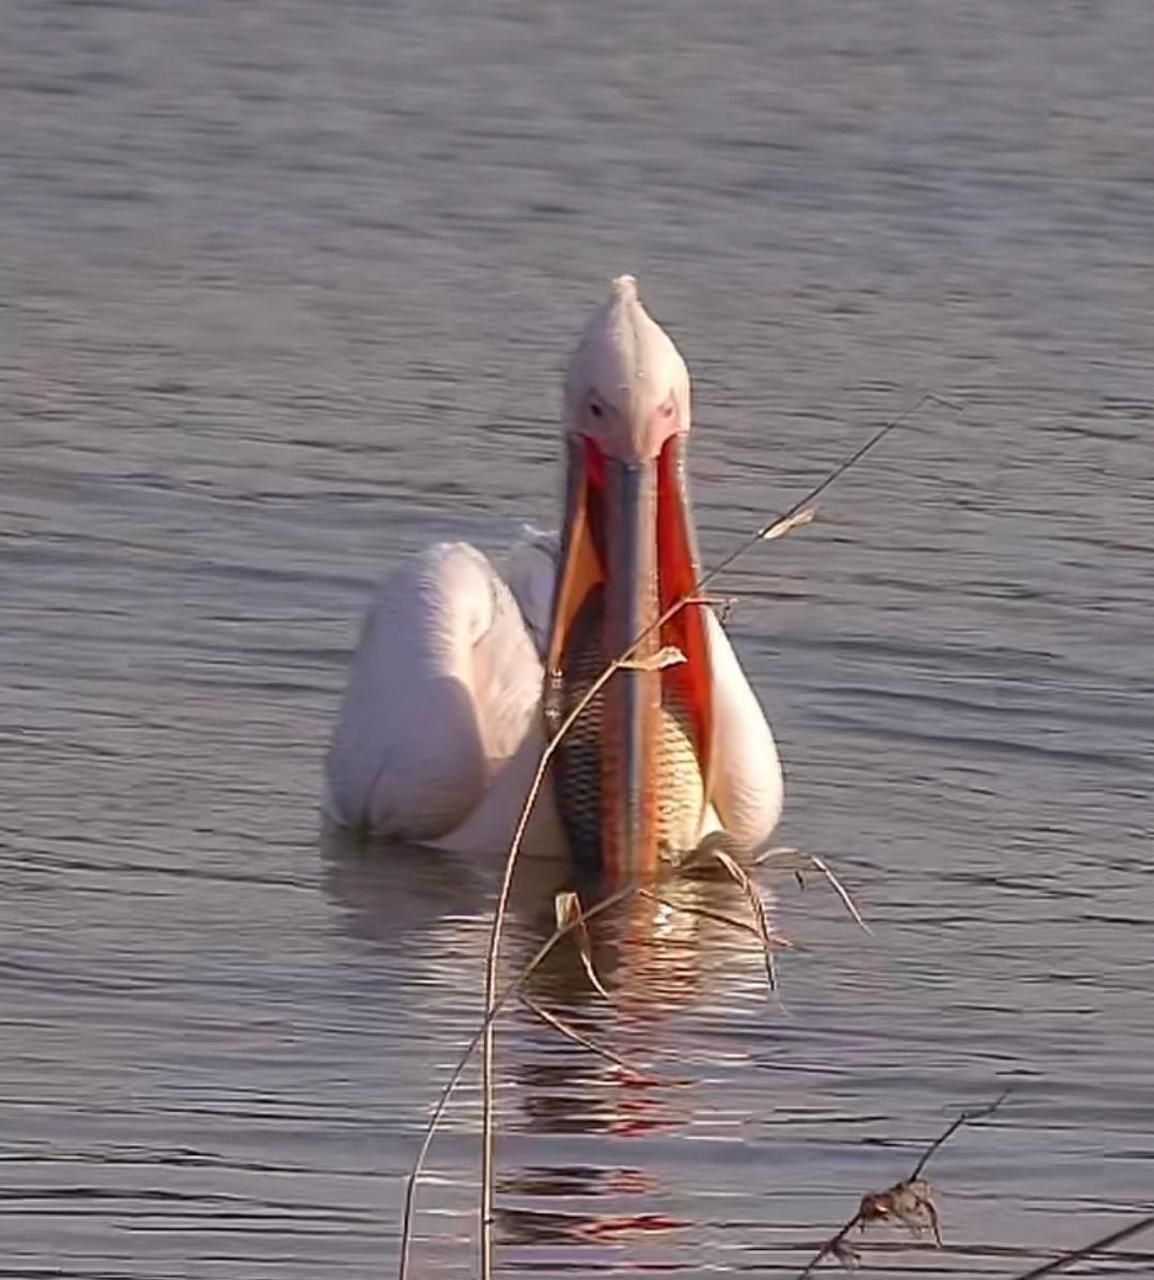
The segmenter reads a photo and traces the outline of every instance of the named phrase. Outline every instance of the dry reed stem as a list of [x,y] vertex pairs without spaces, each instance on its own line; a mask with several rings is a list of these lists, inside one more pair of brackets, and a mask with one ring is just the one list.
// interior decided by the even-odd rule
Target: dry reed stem
[[482,1027],[482,1143],[481,1179],[480,1268],[482,1280],[491,1280],[492,1272],[494,1110],[493,1105],[494,1041],[492,1012],[495,998],[499,949],[515,868],[530,816],[545,779],[549,763],[568,731],[609,680],[634,654],[644,637],[639,637],[625,654],[611,662],[599,675],[565,718],[544,748],[520,814],[506,860],[498,901],[494,913],[486,959],[484,1017]]
[[758,867],[767,865],[771,862],[788,859],[793,862],[793,871],[804,889],[804,880],[796,863],[802,862],[817,869],[835,891],[856,923],[867,933],[872,935],[872,931],[858,909],[852,896],[825,861],[818,855],[807,853],[791,847],[779,847],[768,851],[754,859],[754,865]]
[[1006,1090],[993,1102],[979,1109],[961,1112],[922,1154],[909,1175],[884,1191],[864,1194],[857,1211],[818,1251],[798,1276],[796,1280],[806,1280],[826,1257],[832,1256],[847,1265],[853,1266],[854,1252],[844,1243],[852,1230],[873,1221],[898,1219],[915,1229],[925,1221],[932,1227],[937,1243],[941,1246],[938,1215],[929,1185],[920,1176],[935,1153],[964,1125],[990,1116],[1002,1106],[1008,1095]]
[[[398,1280],[407,1280],[416,1190],[431,1143],[449,1101],[474,1051],[481,1040],[486,1028],[479,1026],[459,1057],[440,1095],[427,1124],[422,1143],[407,1180],[402,1217]],[[519,993],[527,980],[560,941],[586,922],[635,895],[636,886],[626,886],[603,899],[583,913],[579,911],[567,922],[559,924],[551,936],[541,945],[528,963],[500,994],[486,1018],[486,1025],[496,1018],[510,999]]]
[[1008,1097],[1011,1090],[1007,1089],[992,1102],[983,1107],[970,1111],[962,1111],[938,1138],[934,1140],[920,1158],[907,1180],[912,1180],[918,1178],[930,1160],[945,1142],[949,1140],[961,1127],[977,1120],[987,1118],[999,1110]]
[[519,998],[522,1004],[538,1018],[570,1040],[616,1066],[640,1083],[655,1084],[663,1083],[658,1078],[641,1070],[613,1051],[601,1045],[522,993]]
[[745,872],[730,855],[719,849],[715,848],[710,851],[712,855],[739,886],[747,898],[753,918],[756,932],[761,944],[765,962],[768,986],[771,993],[778,993],[778,983],[773,948],[764,906],[759,893]]
[[874,432],[867,440],[833,468],[812,490],[781,515],[771,519],[698,578],[686,594],[670,604],[653,623],[644,629],[623,654],[609,662],[562,722],[544,748],[523,805],[506,858],[501,887],[493,918],[486,960],[484,1014],[482,1029],[482,1137],[480,1231],[480,1280],[492,1280],[492,1251],[494,1176],[493,1080],[494,1070],[494,1037],[492,1012],[496,995],[497,961],[514,871],[532,810],[541,791],[551,759],[569,730],[613,675],[635,657],[640,646],[703,592],[705,588],[760,541],[781,536],[798,525],[823,491],[879,444],[887,435],[918,412],[923,405],[932,401],[958,411],[959,407],[929,391]]
[[1044,1277],[1056,1274],[1075,1263],[1149,1230],[1154,1229],[1154,1214],[1147,1216],[1075,1250],[1064,1254],[1060,1257],[1016,1277],[1015,1280],[1040,1280]]

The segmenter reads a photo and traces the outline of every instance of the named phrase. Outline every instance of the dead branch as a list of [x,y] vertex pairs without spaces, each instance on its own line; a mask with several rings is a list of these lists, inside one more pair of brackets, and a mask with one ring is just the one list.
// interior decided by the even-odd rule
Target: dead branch
[[1014,1280],[1037,1280],[1060,1272],[1077,1262],[1104,1251],[1130,1238],[1154,1228],[1154,1213],[1131,1223],[1078,1249],[1064,1254],[1060,1257],[1020,1275]]
[[961,1112],[923,1153],[908,1176],[885,1190],[864,1195],[856,1212],[829,1241],[824,1242],[796,1280],[807,1280],[824,1258],[831,1256],[851,1268],[857,1260],[857,1253],[847,1241],[855,1226],[863,1231],[869,1223],[897,1221],[916,1233],[929,1228],[941,1248],[940,1219],[930,1184],[920,1176],[933,1155],[964,1125],[990,1116],[1000,1108],[1008,1095],[1008,1090],[989,1105],[975,1110]]
[[1010,1090],[1005,1090],[995,1101],[981,1108],[959,1114],[941,1135],[931,1143],[919,1160],[910,1176],[910,1180],[918,1178],[930,1160],[945,1142],[949,1140],[961,1127],[977,1120],[986,1118],[998,1111],[1009,1095]]

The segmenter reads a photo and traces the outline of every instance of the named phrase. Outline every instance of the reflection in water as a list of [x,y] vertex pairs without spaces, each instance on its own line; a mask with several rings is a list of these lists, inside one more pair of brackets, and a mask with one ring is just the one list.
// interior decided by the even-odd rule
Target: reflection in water
[[684,1117],[668,1106],[660,1088],[650,1081],[639,1081],[611,1067],[574,1066],[569,1060],[545,1063],[518,1063],[514,1074],[521,1093],[519,1104],[522,1113],[515,1125],[517,1132],[553,1135],[600,1132],[632,1137],[655,1131],[672,1129]]
[[[368,838],[327,824],[319,834],[324,889],[328,897],[344,911],[348,932],[359,939],[392,945],[403,934],[424,932],[462,918],[478,921],[488,917],[499,889],[503,860],[458,854],[436,848]],[[521,858],[510,901],[512,917],[547,936],[553,927],[553,895],[568,882],[568,866],[548,858]]]
[[[673,1217],[651,1211],[651,1206],[659,1201],[661,1186],[657,1180],[635,1168],[560,1165],[554,1169],[532,1166],[501,1178],[497,1188],[507,1205],[498,1212],[502,1244],[551,1245],[604,1243],[626,1239],[630,1235],[667,1231],[686,1225]],[[554,1200],[612,1199],[619,1212],[603,1214],[507,1207],[519,1197]]]
[[[676,1230],[690,1224],[659,1213],[642,1211],[634,1214],[590,1215],[505,1208],[497,1211],[502,1245],[563,1245],[623,1243],[633,1236]],[[617,1192],[608,1189],[605,1194],[617,1196]]]
[[[638,886],[638,892],[588,921],[587,927],[595,970],[613,995],[615,1006],[631,1020],[659,1026],[671,1008],[707,996],[738,974],[746,981],[752,972],[763,972],[763,954],[756,939],[741,926],[750,924],[750,908],[742,890],[728,878],[672,875],[651,886]],[[543,963],[533,977],[533,993],[579,1006],[599,999],[582,967],[576,945],[561,945]],[[616,885],[588,882],[576,886],[587,911],[617,889]],[[536,919],[542,934],[552,927],[551,899]]]
[[326,825],[320,835],[324,889],[328,897],[343,909],[348,933],[364,941],[391,944],[406,933],[423,931],[447,916],[479,912],[491,888],[484,864],[448,852],[397,843],[369,840],[344,829]]
[[[762,970],[762,955],[756,939],[732,922],[749,923],[749,907],[741,889],[726,878],[672,876],[651,887],[653,895],[638,892],[589,919],[586,925],[594,966],[625,1020],[658,1026],[670,1008],[707,995],[716,982]],[[359,939],[391,945],[408,933],[426,933],[457,921],[487,921],[499,886],[501,863],[418,846],[368,841],[340,829],[325,828],[320,837],[324,892],[343,910],[347,932]],[[555,930],[555,897],[561,889],[575,888],[587,912],[621,887],[587,879],[574,882],[569,866],[551,860],[522,858],[514,878],[505,948],[505,980],[512,981]],[[526,991],[536,998],[576,1008],[603,1002],[585,971],[576,941],[567,939],[555,947],[530,976]]]
[[603,1194],[626,1195],[648,1195],[655,1190],[656,1184],[652,1178],[636,1169],[561,1164],[554,1168],[529,1166],[517,1173],[504,1176],[499,1179],[498,1190],[508,1194],[530,1195],[536,1197],[577,1197]]
[[[517,1034],[498,1035],[498,1075],[515,1086],[499,1096],[499,1133],[531,1137],[535,1147],[566,1149],[555,1140],[594,1133],[616,1143],[684,1132],[694,1122],[696,1099],[691,1060],[671,1023],[680,1009],[702,1003],[723,1007],[737,995],[765,997],[761,946],[752,935],[726,921],[749,921],[749,906],[741,889],[726,878],[691,878],[681,874],[651,887],[654,897],[636,892],[589,919],[586,926],[593,966],[611,999],[596,992],[585,970],[575,934],[562,939],[525,981],[525,994],[572,1029],[618,1055],[636,1071],[598,1057],[514,1003],[502,1023],[517,1022]],[[342,908],[350,935],[384,947],[420,935],[420,944],[403,950],[410,979],[393,974],[399,990],[420,991],[423,967],[452,955],[458,984],[480,986],[488,920],[499,884],[499,860],[482,861],[422,848],[372,844],[330,830],[321,838],[326,892]],[[543,1163],[538,1154],[533,1163],[502,1175],[502,1241],[525,1246],[601,1245],[672,1230],[686,1224],[652,1209],[663,1197],[662,1185],[630,1161],[600,1167]],[[527,858],[515,875],[502,969],[505,984],[515,981],[555,930],[554,896],[563,888],[576,888],[587,912],[620,886],[587,880],[574,883],[569,867]],[[534,1206],[541,1199],[569,1201],[564,1212]]]
[[[725,921],[749,922],[749,907],[740,888],[724,877],[673,876],[652,887],[662,901],[637,893],[587,921],[596,972],[613,990],[616,1005],[638,1019],[660,1017],[663,1009],[701,996],[730,963],[746,973],[761,966],[761,954],[755,939]],[[409,933],[422,933],[460,919],[487,920],[499,889],[501,859],[481,859],[421,846],[370,840],[327,825],[319,836],[325,894],[343,910],[348,933],[362,940],[391,944]],[[576,889],[587,911],[621,886],[588,879],[574,880],[568,864],[548,859],[522,857],[518,865],[510,897],[510,926],[506,944],[506,978],[511,980],[555,929],[555,895],[563,889]],[[531,993],[577,1006],[601,999],[589,982],[575,945],[563,943],[552,951],[532,976]]]
[[[611,1004],[595,992],[581,963],[576,942],[564,941],[534,974],[527,987],[535,1000],[564,1018],[578,1032],[609,1048],[646,1074],[643,1078],[590,1054],[535,1021],[518,1039],[517,1053],[505,1066],[517,1084],[515,1114],[502,1117],[502,1131],[544,1139],[577,1134],[599,1134],[618,1157],[622,1144],[686,1134],[694,1123],[701,1097],[691,1078],[695,1064],[673,1020],[679,1011],[702,1002],[723,1007],[738,989],[746,993],[765,981],[759,944],[749,935],[723,923],[722,916],[747,921],[750,912],[741,890],[729,880],[680,877],[661,883],[659,901],[636,895],[588,921],[593,966],[612,999]],[[500,1220],[505,1244],[562,1246],[629,1245],[631,1258],[642,1238],[661,1235],[690,1225],[657,1209],[669,1201],[670,1187],[634,1167],[620,1165],[576,1175],[571,1167],[534,1165],[504,1178],[503,1187],[511,1200]],[[531,1201],[543,1195],[571,1200],[564,1214],[516,1204],[519,1197]],[[581,895],[587,909],[612,890],[612,886],[586,884]]]

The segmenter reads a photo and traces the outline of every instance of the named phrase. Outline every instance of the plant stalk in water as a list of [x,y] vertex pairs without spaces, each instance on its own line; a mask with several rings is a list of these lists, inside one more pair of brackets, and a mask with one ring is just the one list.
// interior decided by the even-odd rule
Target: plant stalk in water
[[480,1280],[492,1280],[494,1209],[494,1011],[497,994],[498,956],[514,873],[530,817],[545,780],[550,762],[562,741],[582,713],[615,674],[635,659],[642,644],[686,607],[696,603],[706,588],[758,543],[780,537],[812,520],[812,504],[825,490],[875,448],[888,435],[930,402],[958,411],[960,407],[932,393],[925,393],[913,404],[888,421],[828,473],[812,490],[781,515],[769,520],[696,580],[688,592],[668,606],[653,623],[644,629],[621,655],[609,662],[563,721],[545,746],[521,810],[506,860],[486,955],[482,1044],[482,1138],[480,1228]]

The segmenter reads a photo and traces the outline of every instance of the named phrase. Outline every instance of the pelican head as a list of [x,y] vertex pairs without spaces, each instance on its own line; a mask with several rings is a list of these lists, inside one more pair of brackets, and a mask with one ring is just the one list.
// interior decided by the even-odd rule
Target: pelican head
[[579,436],[593,443],[603,456],[640,464],[655,459],[672,436],[687,433],[690,425],[690,385],[687,367],[672,340],[647,312],[638,297],[636,280],[630,275],[612,281],[609,296],[590,321],[570,361],[565,378],[564,429],[567,437]]
[[[555,731],[604,666],[642,638],[634,667],[617,672],[564,739],[554,770],[559,804],[576,860],[611,870],[651,869],[665,846],[675,852],[695,839],[706,806],[710,732],[709,643],[700,605],[689,605],[658,626],[662,613],[691,592],[698,575],[695,539],[685,480],[685,447],[690,428],[690,382],[686,365],[672,340],[644,309],[631,276],[613,280],[608,297],[588,324],[566,371],[563,420],[567,463],[566,506],[548,649],[547,717]],[[666,645],[676,646],[686,661],[662,670],[644,660]]]

